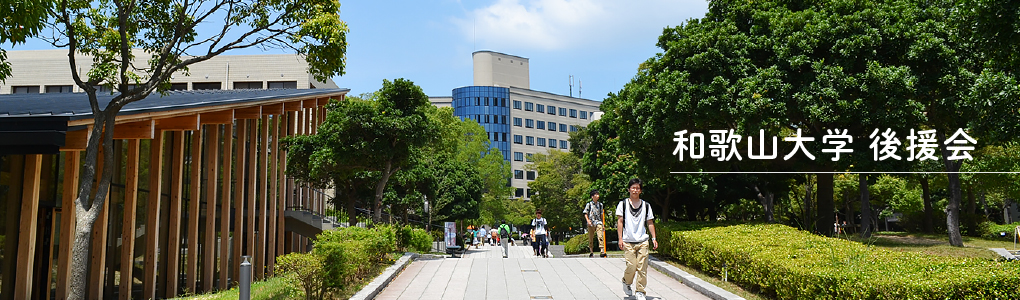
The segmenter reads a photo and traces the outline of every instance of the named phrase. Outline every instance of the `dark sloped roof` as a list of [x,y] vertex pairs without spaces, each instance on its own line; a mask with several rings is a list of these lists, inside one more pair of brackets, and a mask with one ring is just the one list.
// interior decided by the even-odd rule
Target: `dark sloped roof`
[[[221,105],[320,95],[349,91],[348,89],[245,89],[243,90],[213,90],[169,91],[164,94],[154,93],[142,100],[127,104],[118,115],[129,115],[143,113]],[[42,94],[18,94],[0,95],[0,118],[15,117],[29,117],[58,116],[67,117],[71,120],[86,119],[91,118],[92,114],[86,93],[44,93]],[[111,95],[99,95],[100,108],[104,108],[114,96]]]

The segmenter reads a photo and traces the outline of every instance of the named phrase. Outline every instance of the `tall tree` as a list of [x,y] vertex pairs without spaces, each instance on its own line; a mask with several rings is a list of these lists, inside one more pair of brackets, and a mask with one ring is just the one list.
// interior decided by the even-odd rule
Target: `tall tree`
[[[84,298],[87,250],[92,228],[109,190],[114,167],[96,168],[101,146],[105,161],[113,161],[112,141],[116,116],[125,105],[144,99],[153,92],[167,90],[172,73],[187,72],[189,66],[232,50],[254,47],[291,49],[304,56],[310,67],[310,72],[319,81],[344,73],[347,26],[339,17],[339,3],[335,0],[258,0],[187,2],[147,0],[115,1],[58,0],[47,11],[47,25],[55,34],[44,38],[57,47],[67,49],[69,67],[74,83],[86,93],[94,119],[84,158],[83,172],[75,202],[76,228],[72,260],[69,299]],[[108,86],[115,96],[109,101],[100,101],[97,96],[99,85]],[[91,69],[83,69],[76,59],[80,53],[92,58]],[[90,197],[97,173],[100,177],[96,194]],[[197,27],[215,23],[215,29],[199,31]]]
[[569,152],[555,150],[551,150],[546,154],[539,153],[533,155],[533,162],[525,166],[525,170],[537,172],[537,176],[534,181],[528,182],[528,187],[536,193],[532,196],[532,201],[537,209],[542,209],[544,218],[548,219],[550,228],[563,232],[570,228],[582,228],[580,212],[588,198],[588,191],[590,187],[590,182],[585,174],[581,172],[580,159]]
[[317,182],[332,180],[346,180],[364,176],[363,172],[377,172],[378,178],[374,184],[374,195],[372,204],[373,220],[377,222],[381,221],[382,203],[389,179],[397,172],[408,165],[415,150],[429,144],[435,137],[430,131],[432,124],[426,113],[432,106],[419,86],[406,79],[397,79],[393,81],[383,80],[383,86],[375,95],[373,100],[362,100],[352,99],[331,103],[326,118],[315,135],[295,137],[283,140],[294,152],[289,152],[288,163],[308,167],[288,168],[288,172],[301,179]]

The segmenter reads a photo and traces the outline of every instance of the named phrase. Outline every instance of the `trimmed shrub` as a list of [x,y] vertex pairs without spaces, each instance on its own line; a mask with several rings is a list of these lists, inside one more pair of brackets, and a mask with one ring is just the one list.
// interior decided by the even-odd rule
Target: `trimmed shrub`
[[[990,238],[1008,241],[1013,241],[1015,237],[1016,233],[1016,228],[1020,226],[1020,222],[1010,224],[1000,225],[993,222],[988,221],[981,224],[981,236]],[[1005,236],[1000,235],[1003,232],[1005,232]]]
[[398,251],[405,251],[410,245],[412,237],[412,233],[414,229],[409,225],[405,225],[397,228],[396,233],[396,241],[397,239],[396,247]]
[[415,229],[411,231],[411,236],[409,244],[410,249],[417,252],[421,253],[425,253],[431,251],[433,242],[432,237],[429,233],[422,229]]
[[285,255],[277,257],[277,264],[282,272],[292,274],[297,283],[303,290],[305,294],[305,299],[309,300],[316,299],[323,299],[326,292],[325,278],[323,272],[324,269],[322,261],[317,255],[306,253],[290,253]]
[[564,250],[566,254],[578,254],[589,253],[588,234],[585,233],[583,234],[576,235],[570,239],[565,243]]
[[773,224],[710,227],[694,230],[677,230],[684,226],[660,226],[670,232],[667,250],[660,243],[660,253],[667,253],[687,265],[712,275],[721,275],[725,264],[732,281],[753,289],[769,298],[784,299],[1011,299],[1016,297],[1016,286],[1020,285],[1020,264],[968,258],[943,257],[911,252],[899,252],[880,249],[845,240],[818,236],[783,225]]

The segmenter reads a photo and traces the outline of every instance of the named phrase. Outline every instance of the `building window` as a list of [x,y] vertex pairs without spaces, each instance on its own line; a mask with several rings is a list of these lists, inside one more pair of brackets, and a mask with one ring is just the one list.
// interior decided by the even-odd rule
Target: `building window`
[[532,198],[533,196],[537,194],[537,192],[531,189],[528,189],[526,193],[528,198]]
[[502,98],[501,100],[502,104],[501,106],[503,107],[507,107],[507,103],[505,98]]
[[545,128],[545,122],[543,121],[537,121],[537,125],[536,128],[540,130],[544,130]]
[[567,132],[567,125],[565,124],[559,124],[559,131],[562,132]]
[[527,171],[527,180],[535,180],[535,171]]
[[500,124],[507,124],[507,118],[504,114],[504,116],[502,116],[502,123]]
[[566,116],[567,114],[567,109],[565,108],[559,108],[559,116]]
[[578,127],[574,125],[571,125],[570,128],[570,132],[575,132],[579,129],[577,129]]
[[172,83],[170,89],[172,91],[181,91],[188,90],[188,84],[186,83]]
[[535,110],[539,113],[545,113],[545,106],[541,104],[537,104],[537,110]]
[[567,149],[569,148],[568,141],[564,140],[561,140],[560,143],[560,148],[563,149]]
[[525,122],[525,127],[528,128],[534,128],[534,120],[532,119],[526,119]]
[[484,122],[486,123],[490,123],[490,115],[485,115],[484,118]]
[[538,138],[537,141],[536,146],[538,146],[542,147],[546,146],[546,139],[544,138]]
[[525,102],[524,105],[524,110],[527,111],[533,111],[534,109],[534,104],[531,102]]
[[587,119],[587,111],[580,111],[580,119]]
[[549,139],[549,147],[552,148],[557,148],[557,140],[555,139]]
[[517,179],[524,179],[524,171],[522,170],[514,170],[514,178]]
[[523,136],[521,135],[514,135],[514,143],[517,144],[522,144],[523,142]]
[[575,109],[570,109],[569,112],[569,117],[573,118],[577,118],[577,110]]
[[557,125],[555,122],[548,122],[548,130],[551,131],[556,131]]
[[45,92],[48,93],[71,93],[73,92],[72,87],[71,85],[60,85],[56,86],[46,86]]
[[494,141],[498,141],[498,134],[496,133],[489,133],[490,140],[496,142]]
[[532,153],[526,153],[525,156],[525,161],[528,162],[533,162],[534,160],[534,154]]
[[502,140],[504,141],[508,141],[508,135],[507,133],[503,133]]
[[513,101],[513,108],[516,109],[520,110],[521,108],[521,101],[515,101],[517,100]]
[[522,118],[515,117],[513,118],[514,126],[521,127],[522,125]]
[[481,100],[480,100],[481,98],[479,97],[475,97],[475,104],[476,102],[475,106],[480,106],[481,104]]
[[556,111],[556,107],[551,105],[550,104],[547,108],[547,110],[548,114],[555,115]]
[[219,82],[204,82],[200,83],[196,82],[197,83],[192,83],[193,90],[220,90],[221,88],[221,83]]
[[297,87],[297,82],[295,81],[269,81],[268,84],[268,88],[271,89],[296,89]]
[[526,145],[534,145],[534,137],[532,136],[527,136],[526,139]]
[[515,197],[519,198],[523,197],[524,193],[524,189],[522,188],[516,188],[515,193]]
[[255,81],[251,82],[234,82],[233,85],[233,89],[262,89],[263,85],[264,84],[260,81]]
[[514,161],[523,161],[524,159],[524,154],[521,152],[514,152]]
[[12,94],[34,93],[38,93],[41,91],[40,90],[39,86],[13,86],[12,89]]
[[485,106],[489,106],[490,104],[489,97],[485,97],[484,100],[484,104]]

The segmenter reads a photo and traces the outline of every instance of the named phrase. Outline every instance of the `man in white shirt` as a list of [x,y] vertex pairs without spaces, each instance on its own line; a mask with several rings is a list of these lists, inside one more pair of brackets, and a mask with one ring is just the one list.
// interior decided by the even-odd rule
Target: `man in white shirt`
[[548,223],[546,219],[542,217],[542,212],[539,208],[536,212],[536,217],[531,224],[534,228],[535,241],[538,245],[539,254],[547,258],[548,256],[547,250],[548,246],[547,236],[548,232],[547,227]]
[[648,241],[650,236],[654,250],[658,247],[654,225],[654,217],[649,204],[640,198],[642,183],[640,179],[634,178],[628,184],[629,198],[622,200],[618,205],[616,210],[618,234],[620,247],[624,250],[624,254],[627,264],[622,281],[625,294],[630,297],[633,293],[630,285],[634,283],[635,275],[637,276],[636,293],[636,300],[646,300],[645,289],[647,282],[647,267],[649,247]]

